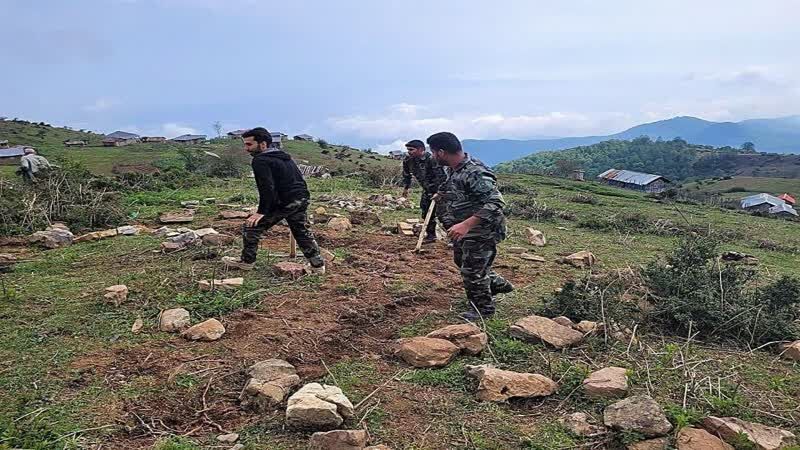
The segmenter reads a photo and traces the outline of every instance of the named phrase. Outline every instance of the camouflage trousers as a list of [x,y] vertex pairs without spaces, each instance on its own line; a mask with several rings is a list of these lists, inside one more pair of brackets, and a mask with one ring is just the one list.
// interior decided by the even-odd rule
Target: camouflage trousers
[[[420,209],[423,222],[427,215],[428,210],[431,204],[434,193],[430,193],[423,191],[420,202]],[[437,202],[434,212],[428,225],[426,229],[427,235],[435,235],[436,229],[437,224],[436,219],[440,214],[442,210]]]
[[494,293],[501,290],[509,285],[508,281],[493,271],[492,266],[497,254],[497,241],[493,238],[486,239],[464,239],[454,242],[454,262],[460,269],[469,306],[475,309],[485,316],[492,315],[495,311]]
[[242,251],[241,260],[246,263],[252,263],[256,261],[257,252],[262,234],[281,221],[285,219],[295,239],[303,254],[309,261],[313,267],[319,267],[325,264],[320,254],[319,247],[307,223],[307,209],[309,205],[309,199],[300,199],[266,216],[254,227],[243,226],[243,238],[244,246]]

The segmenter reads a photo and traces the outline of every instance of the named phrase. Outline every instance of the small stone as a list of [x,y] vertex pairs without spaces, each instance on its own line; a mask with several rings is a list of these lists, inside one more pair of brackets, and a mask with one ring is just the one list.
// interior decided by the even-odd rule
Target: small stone
[[416,338],[401,339],[397,341],[399,345],[396,354],[407,363],[418,368],[446,366],[459,352],[459,347],[447,340],[424,337],[414,337]]
[[227,449],[230,450],[242,450],[246,447],[242,444],[237,444]]
[[542,341],[558,349],[568,347],[580,343],[583,338],[583,334],[569,327],[563,326],[548,318],[534,315],[519,320],[510,327],[510,335],[527,340]]
[[381,444],[380,445],[365,447],[364,450],[392,450],[391,448],[385,445]]
[[589,268],[593,266],[597,263],[597,259],[591,252],[587,251],[579,251],[581,252],[574,253],[564,258],[564,262],[573,266],[577,268]]
[[341,217],[335,217],[330,219],[326,226],[328,228],[338,232],[343,232],[352,229],[352,225],[349,218]]
[[382,222],[380,216],[375,212],[367,210],[355,210],[350,213],[350,220],[352,224],[359,225],[368,225],[381,226]]
[[194,231],[189,230],[189,231],[182,233],[172,237],[167,237],[167,242],[179,244],[182,246],[186,246],[191,245],[197,241],[199,237]]
[[574,328],[579,331],[585,334],[585,335],[589,334],[593,334],[602,331],[603,327],[598,322],[588,321],[585,320],[578,323]]
[[528,249],[524,247],[519,247],[511,246],[513,247],[508,247],[506,250],[507,253],[520,255],[528,252]]
[[355,412],[352,404],[343,393],[341,389],[335,386],[323,385],[316,383],[311,383],[304,386],[288,399],[286,414],[287,422],[291,427],[321,430],[329,430],[338,427],[348,418],[354,417]]
[[[167,226],[162,226],[154,231],[153,235],[157,237],[164,237],[171,233],[175,233],[177,231]],[[116,229],[113,230],[116,232]]]
[[283,360],[271,359],[254,364],[247,370],[251,377],[240,396],[240,400],[243,407],[250,407],[263,412],[267,411],[282,403],[292,388],[301,382],[294,366]]
[[140,233],[141,229],[140,227],[127,225],[128,226],[123,226],[116,228],[117,234],[121,235],[130,236],[137,235]]
[[546,245],[546,239],[544,233],[538,230],[531,228],[526,228],[526,235],[527,239],[530,244],[535,246],[542,247]]
[[53,226],[49,227],[44,231],[35,232],[29,237],[29,242],[32,243],[38,244],[48,249],[54,249],[69,246],[73,243],[74,235],[61,224],[54,224]]
[[116,306],[118,306],[126,300],[128,295],[128,290],[127,286],[123,285],[114,285],[106,288],[105,291],[104,298],[112,302]]
[[323,216],[327,215],[327,209],[323,207],[320,206],[315,209],[314,212],[315,215]]
[[776,450],[788,447],[797,443],[796,436],[791,432],[777,428],[751,422],[744,421],[738,418],[728,417],[723,418],[711,416],[703,420],[703,428],[713,435],[718,436],[727,442],[735,442],[739,434],[745,434],[750,441],[760,450]]
[[221,218],[229,220],[236,219],[243,219],[247,218],[251,215],[247,212],[239,210],[227,210],[219,212],[219,215]]
[[783,346],[781,355],[783,358],[795,361],[800,361],[800,339],[789,344]]
[[144,324],[142,319],[141,318],[137,318],[134,322],[131,328],[131,332],[135,334],[136,334],[140,333],[142,329]]
[[567,327],[574,328],[575,324],[572,320],[565,316],[561,316],[551,319],[555,322],[560,325]]
[[412,218],[410,219],[406,219],[405,222],[412,225],[421,224],[421,220],[418,218]]
[[520,258],[527,261],[534,262],[546,262],[546,260],[544,257],[528,253],[524,253],[518,256],[520,257]]
[[183,201],[180,203],[182,207],[187,208],[195,208],[199,206],[200,202],[199,200],[190,200],[188,201]]
[[623,431],[630,431],[640,433],[647,437],[660,437],[665,435],[673,428],[660,406],[650,396],[633,396],[617,402],[607,407],[604,412],[604,424],[608,427]]
[[243,286],[244,278],[238,277],[240,278],[233,278],[218,280],[202,280],[198,282],[198,287],[203,291],[210,291],[214,289],[229,291],[235,290]]
[[117,236],[117,228],[113,228],[107,230],[92,232],[82,235],[74,239],[74,242],[78,243],[80,242],[93,241],[105,239]]
[[560,422],[572,433],[578,436],[587,437],[591,437],[601,435],[607,432],[606,428],[598,425],[593,422],[588,414],[581,412],[577,412],[560,419]]
[[159,324],[159,330],[166,332],[179,332],[189,327],[191,323],[190,313],[185,308],[176,308],[163,311],[160,315]]
[[637,442],[630,444],[626,447],[626,450],[667,450],[669,447],[669,440],[666,438],[656,438]]
[[451,342],[461,349],[465,354],[472,355],[478,355],[483,351],[488,342],[488,335],[474,324],[460,324],[458,325],[451,325],[431,332],[426,337],[431,338],[444,339]]
[[172,253],[180,250],[185,248],[185,246],[179,243],[171,242],[162,242],[161,245],[161,250],[165,253]]
[[216,440],[222,443],[228,443],[232,444],[236,442],[239,438],[239,434],[235,433],[229,433],[231,434],[226,434],[217,436]]
[[277,276],[282,277],[289,278],[295,280],[300,278],[306,274],[306,267],[301,264],[290,262],[281,262],[273,265],[273,270]]
[[603,398],[614,398],[623,397],[627,394],[628,386],[627,369],[618,367],[608,367],[591,373],[583,382],[583,391],[588,397],[596,399]]
[[219,234],[215,229],[208,227],[210,228],[204,228],[193,231],[198,238],[202,238],[208,235],[215,235]]
[[202,244],[206,246],[218,247],[231,245],[235,241],[235,237],[233,236],[222,234],[209,234],[202,237]]
[[160,222],[165,224],[174,223],[188,223],[194,221],[194,211],[190,210],[185,210],[178,212],[170,212],[162,214],[159,218]]
[[715,436],[702,429],[688,427],[684,427],[679,431],[677,438],[677,450],[735,450],[732,446]]
[[413,225],[406,222],[398,222],[397,227],[397,233],[403,236],[413,236],[414,234],[414,227]]
[[190,340],[211,341],[215,341],[221,338],[226,331],[222,323],[217,320],[212,318],[189,328],[182,333],[184,337]]
[[203,199],[203,203],[208,204],[214,204],[218,201],[217,200],[216,198],[212,198],[208,197],[210,198],[205,198]]
[[556,392],[558,385],[551,379],[539,374],[521,373],[497,369],[488,365],[468,366],[465,369],[468,375],[478,380],[479,384],[477,392],[477,398],[482,401],[504,402],[511,398],[528,398],[548,396]]
[[309,442],[309,448],[313,450],[363,450],[367,443],[367,433],[363,430],[337,430],[328,432],[318,432],[313,434]]

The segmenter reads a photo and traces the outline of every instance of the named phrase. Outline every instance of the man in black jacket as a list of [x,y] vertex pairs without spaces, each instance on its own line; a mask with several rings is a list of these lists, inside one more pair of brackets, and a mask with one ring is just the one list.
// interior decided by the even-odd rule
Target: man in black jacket
[[243,236],[244,246],[241,258],[223,257],[226,267],[250,270],[254,269],[259,240],[262,234],[276,224],[285,219],[297,243],[310,264],[310,272],[316,274],[325,274],[325,265],[318,246],[311,231],[307,228],[307,209],[309,205],[310,197],[306,182],[291,156],[279,149],[270,147],[272,141],[270,133],[262,127],[257,127],[242,134],[245,150],[252,155],[252,167],[259,194],[259,204],[257,212],[248,217],[243,226]]

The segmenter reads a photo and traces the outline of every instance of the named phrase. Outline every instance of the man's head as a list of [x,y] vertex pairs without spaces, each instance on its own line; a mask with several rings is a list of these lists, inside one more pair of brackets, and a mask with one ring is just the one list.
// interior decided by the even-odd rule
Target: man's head
[[254,155],[266,151],[270,146],[272,142],[272,138],[269,131],[262,127],[257,127],[242,133],[242,138],[245,150],[252,155]]
[[409,157],[418,158],[422,157],[425,152],[425,144],[420,140],[413,140],[408,142],[405,146],[408,152]]
[[26,155],[34,155],[36,154],[36,150],[32,147],[26,147],[23,149],[23,153]]
[[435,158],[441,163],[450,167],[454,167],[460,163],[464,158],[464,153],[460,141],[453,133],[447,132],[440,132],[430,136],[427,141]]

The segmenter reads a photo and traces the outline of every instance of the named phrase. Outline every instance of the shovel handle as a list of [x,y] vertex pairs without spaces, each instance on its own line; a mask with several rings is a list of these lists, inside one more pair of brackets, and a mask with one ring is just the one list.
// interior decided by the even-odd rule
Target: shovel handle
[[427,212],[424,223],[420,232],[417,244],[415,248],[415,252],[419,252],[421,249],[427,228],[429,224],[436,206],[436,200],[432,200]]

